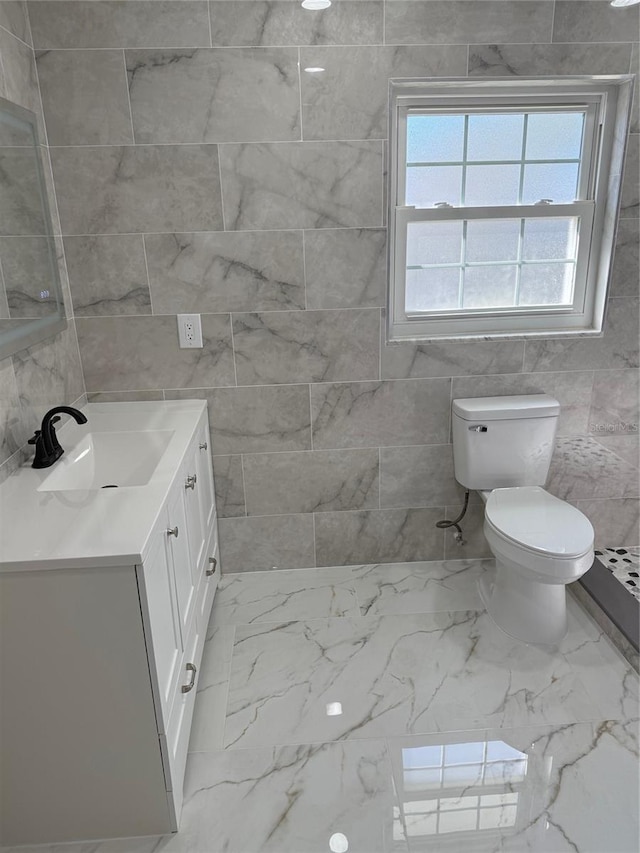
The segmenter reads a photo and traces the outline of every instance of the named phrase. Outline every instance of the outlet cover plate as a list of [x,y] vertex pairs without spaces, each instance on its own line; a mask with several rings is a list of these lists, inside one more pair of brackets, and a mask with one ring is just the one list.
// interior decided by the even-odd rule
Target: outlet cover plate
[[203,344],[201,322],[201,318],[200,314],[178,314],[177,316],[179,343],[180,348],[202,348]]

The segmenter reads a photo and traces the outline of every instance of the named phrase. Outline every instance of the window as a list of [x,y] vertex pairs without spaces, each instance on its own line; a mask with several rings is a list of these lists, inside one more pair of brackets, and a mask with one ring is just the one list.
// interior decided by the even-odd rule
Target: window
[[388,335],[390,341],[452,338],[597,334],[601,332],[613,241],[633,77],[631,76],[548,79],[391,81],[391,162]]

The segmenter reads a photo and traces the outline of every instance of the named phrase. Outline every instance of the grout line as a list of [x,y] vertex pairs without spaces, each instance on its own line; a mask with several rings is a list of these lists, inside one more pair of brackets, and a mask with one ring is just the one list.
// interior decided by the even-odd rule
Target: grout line
[[382,45],[386,47],[386,0],[383,0],[382,9]]
[[209,44],[212,49],[213,47],[212,35],[211,16],[211,0],[207,0],[207,18],[209,34]]
[[299,45],[297,48],[298,66],[298,76],[299,98],[299,110],[300,132],[300,141],[304,141],[303,124],[303,115],[302,92],[301,62],[301,49]]
[[127,94],[127,98],[132,136],[132,141],[135,146],[136,140],[133,118],[128,73],[126,63],[126,56],[124,48],[122,54],[125,77],[125,85]]
[[[142,233],[149,236],[164,235],[171,236],[177,233],[182,234],[202,234],[221,235],[225,234],[234,235],[259,233],[264,234],[296,233],[303,230],[323,232],[338,231],[377,231],[386,230],[385,226],[376,225],[352,226],[335,226],[307,229],[299,228],[279,228],[228,230],[193,230],[155,231],[148,230],[142,231],[112,232],[101,232],[65,234],[64,237],[106,237],[135,236]],[[636,217],[625,217],[629,221],[638,222]],[[16,235],[17,238],[31,236],[29,235]]]
[[303,271],[304,293],[304,311],[308,310],[307,287],[307,277],[306,254],[306,242],[305,229],[301,229],[302,239],[302,249]]
[[[150,282],[150,277],[149,273],[147,251],[145,235],[142,233],[142,240],[143,254],[144,260],[147,279],[147,283],[149,295],[150,307],[151,311],[149,316],[155,316],[153,306],[153,299],[151,287]],[[131,315],[134,316],[141,316],[139,315]]]
[[313,557],[314,567],[318,568],[317,567],[317,560],[316,537],[316,525],[315,512],[311,513],[312,517],[312,524],[313,546]]
[[231,337],[232,354],[234,369],[235,386],[238,387],[237,373],[236,356],[235,343],[234,339],[233,324],[232,314],[230,312],[229,317],[229,322]]
[[244,454],[240,454],[241,469],[242,479],[243,495],[244,511],[244,516],[238,516],[248,518],[247,505],[246,488],[244,468]]
[[[591,47],[633,45],[637,43],[633,38],[622,42],[613,40],[548,42],[539,41],[461,42],[415,42],[411,43],[361,42],[322,44],[301,43],[273,44],[244,44],[216,45],[199,44],[163,45],[126,45],[118,44],[98,46],[51,47],[44,45],[30,45],[5,28],[0,27],[32,50],[46,52],[106,51],[122,50],[158,52],[173,52],[196,50],[245,51],[307,48],[317,50],[335,50],[344,51],[356,48],[433,48],[472,47],[476,48],[489,47],[496,44],[520,47],[525,46],[554,45],[570,47],[581,45]],[[384,36],[386,40],[386,25]]]
[[224,201],[223,186],[221,162],[221,154],[220,147],[218,144],[217,148],[218,170],[220,193],[220,209],[222,221],[222,232],[190,232],[193,233],[235,233],[233,232],[227,232]]
[[[35,49],[32,45],[25,41],[19,36],[15,33],[5,27],[0,25],[0,29],[6,33],[18,42],[29,49],[33,54],[33,56],[35,62]],[[30,31],[30,22],[27,15],[26,21]]]
[[309,402],[310,429],[310,450],[313,451],[315,450],[314,445],[314,441],[313,436],[314,428],[312,411],[311,394],[311,383],[309,383],[307,387],[308,388]]
[[372,136],[365,138],[337,138],[287,139],[267,139],[244,141],[223,141],[219,140],[201,141],[164,141],[125,143],[100,143],[55,145],[50,147],[57,149],[86,149],[109,148],[109,149],[131,147],[143,148],[158,147],[198,147],[231,146],[241,147],[273,145],[278,146],[282,145],[299,146],[304,140],[307,149],[313,145],[335,145],[370,144],[373,149],[374,144],[388,141],[386,136],[376,137]]

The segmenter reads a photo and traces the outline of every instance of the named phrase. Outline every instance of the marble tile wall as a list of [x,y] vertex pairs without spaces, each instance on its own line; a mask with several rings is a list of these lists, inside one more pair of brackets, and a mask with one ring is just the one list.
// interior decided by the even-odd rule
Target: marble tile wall
[[[450,420],[451,397],[548,392],[563,404],[558,446],[549,482],[551,490],[582,508],[594,522],[600,541],[638,545],[638,145],[640,126],[636,104],[605,335],[597,340],[454,343],[386,346],[382,335],[385,275],[385,150],[388,78],[395,76],[488,76],[637,73],[640,8],[613,10],[605,0],[338,0],[328,10],[309,12],[292,0],[35,0],[28,3],[87,392],[92,400],[201,397],[209,401],[223,567],[228,572],[485,556],[481,506],[474,499],[467,513],[464,546],[434,523],[459,512],[464,494],[453,478]],[[204,349],[178,350],[175,313],[202,313]],[[11,389],[14,377],[0,373],[0,383]]]
[[[57,404],[83,404],[85,391],[72,306],[61,240],[59,243],[59,265],[66,311],[69,321],[67,329],[52,338],[0,360],[0,483],[24,460],[27,451],[31,456],[33,451],[25,445],[48,409]],[[42,158],[49,191],[49,201],[55,234],[61,234],[53,182],[32,38],[26,1],[0,0],[0,96],[35,112],[40,126]]]

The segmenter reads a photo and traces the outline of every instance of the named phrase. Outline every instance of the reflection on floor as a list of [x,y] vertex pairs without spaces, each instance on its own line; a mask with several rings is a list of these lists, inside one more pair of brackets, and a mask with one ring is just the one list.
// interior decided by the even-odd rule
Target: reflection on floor
[[175,837],[49,847],[51,853],[275,853],[417,853],[423,851],[624,853],[638,850],[638,681],[635,673],[590,618],[570,599],[569,633],[557,649],[534,648],[512,640],[497,629],[482,610],[475,583],[489,561],[446,562],[285,571],[225,576],[216,597],[199,686],[187,772],[182,829]]

